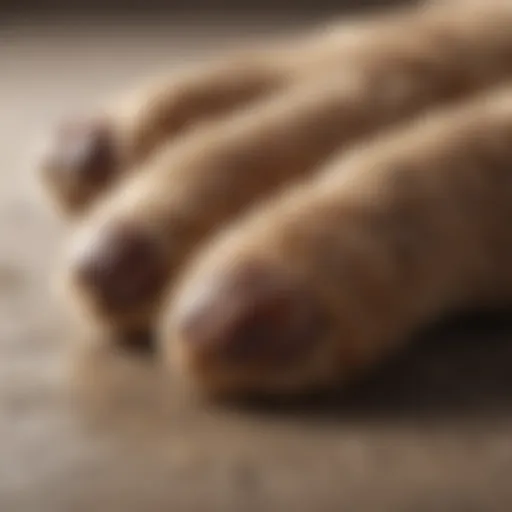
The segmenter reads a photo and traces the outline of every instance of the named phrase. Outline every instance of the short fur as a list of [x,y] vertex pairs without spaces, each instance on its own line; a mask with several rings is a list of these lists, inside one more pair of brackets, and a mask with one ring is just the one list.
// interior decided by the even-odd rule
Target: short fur
[[[512,298],[512,272],[507,272],[512,253],[512,102],[512,84],[508,88],[412,122],[348,154],[335,157],[322,174],[290,189],[237,220],[226,233],[215,238],[183,275],[182,284],[164,316],[163,339],[174,363],[178,361],[187,374],[208,393],[239,394],[250,392],[299,393],[345,380],[372,366],[403,344],[416,329],[451,311],[467,307],[507,305]],[[292,364],[263,367],[255,361],[231,365],[213,349],[207,352],[182,335],[180,324],[182,305],[206,291],[209,283],[255,265],[296,280],[325,313],[325,324],[319,325],[318,335],[311,338],[313,348]]]

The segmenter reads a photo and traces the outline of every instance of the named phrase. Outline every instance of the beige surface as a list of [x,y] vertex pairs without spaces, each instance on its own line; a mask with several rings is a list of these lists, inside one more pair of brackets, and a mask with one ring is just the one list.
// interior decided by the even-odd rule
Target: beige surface
[[[310,408],[227,409],[205,405],[182,393],[151,357],[131,356],[91,348],[80,354],[71,349],[80,336],[69,328],[64,307],[51,295],[48,285],[64,235],[64,227],[42,206],[31,175],[29,150],[38,134],[63,113],[82,109],[151,70],[254,33],[258,27],[270,32],[273,26],[254,19],[251,27],[233,29],[234,25],[177,23],[111,29],[106,22],[101,28],[82,19],[81,26],[63,23],[58,27],[3,27],[0,37],[0,512],[158,511],[327,510],[362,511],[511,511],[512,437],[510,407],[512,392],[510,328],[494,323],[490,326],[471,325],[463,332],[451,329],[428,339],[424,349],[413,351],[344,399],[314,400]],[[272,23],[294,25],[285,17]]]

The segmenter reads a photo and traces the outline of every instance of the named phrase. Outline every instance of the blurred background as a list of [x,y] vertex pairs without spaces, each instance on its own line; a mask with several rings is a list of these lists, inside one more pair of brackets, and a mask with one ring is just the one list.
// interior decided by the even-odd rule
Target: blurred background
[[163,372],[151,355],[127,354],[89,344],[78,353],[75,342],[82,336],[70,326],[52,287],[68,226],[43,201],[34,174],[32,150],[36,141],[62,116],[91,109],[107,96],[131,86],[155,72],[265,36],[295,31],[349,10],[381,7],[389,2],[350,0],[78,0],[3,0],[0,9],[0,512],[29,512],[292,511],[407,512],[508,511],[512,509],[512,423],[511,328],[507,316],[454,319],[422,334],[415,346],[353,389],[293,405],[275,404],[236,409],[205,404],[179,391],[179,383]]
[[[304,10],[315,11],[326,9],[333,11],[338,11],[377,5],[389,5],[393,0],[294,0],[179,0],[168,1],[164,0],[110,0],[106,1],[96,0],[46,0],[42,1],[32,0],[7,0],[2,3],[6,10],[19,12],[36,11],[40,13],[59,13],[75,11],[90,12],[94,10],[98,12],[104,12],[108,11],[117,12],[157,10],[170,15],[178,11],[192,11],[202,15],[206,12],[219,10],[236,11],[258,10],[267,9],[272,10],[283,9],[293,14],[294,11]],[[401,0],[394,0],[395,4]],[[408,0],[402,0],[403,4]]]

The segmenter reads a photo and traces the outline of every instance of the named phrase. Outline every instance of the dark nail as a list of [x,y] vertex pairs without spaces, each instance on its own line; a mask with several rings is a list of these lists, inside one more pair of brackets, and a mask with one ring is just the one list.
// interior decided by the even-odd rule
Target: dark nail
[[76,279],[101,306],[114,311],[121,311],[139,307],[154,299],[165,284],[166,272],[166,266],[161,248],[156,240],[142,228],[134,224],[124,223],[117,223],[98,230],[89,244],[76,254],[72,264]]
[[284,272],[265,264],[255,263],[236,270],[232,269],[207,282],[203,282],[201,289],[192,290],[181,309],[179,303],[176,317],[178,336],[190,349],[236,362],[287,363],[308,350],[324,331],[324,318],[318,302],[309,291]]
[[43,167],[48,173],[53,174],[52,179],[56,181],[63,180],[64,184],[81,185],[89,187],[99,186],[110,180],[116,169],[116,150],[111,129],[104,120],[88,120],[63,123],[56,131],[53,142],[43,158]]

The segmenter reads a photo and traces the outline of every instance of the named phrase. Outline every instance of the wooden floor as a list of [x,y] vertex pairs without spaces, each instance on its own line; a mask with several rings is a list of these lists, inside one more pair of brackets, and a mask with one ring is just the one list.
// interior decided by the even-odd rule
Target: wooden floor
[[31,151],[38,136],[61,114],[89,109],[99,100],[154,70],[230,45],[258,33],[292,28],[303,22],[285,16],[277,18],[250,17],[241,27],[232,20],[119,20],[54,22],[53,26],[27,23],[2,27],[0,38],[0,512],[38,512],[289,511],[406,512],[512,511],[512,328],[504,321],[476,322],[437,330],[416,348],[361,385],[343,395],[314,399],[297,407],[219,408],[193,400],[148,356],[127,355],[93,347],[77,352],[80,335],[71,328],[64,307],[50,290],[66,228],[43,203],[31,167]]

